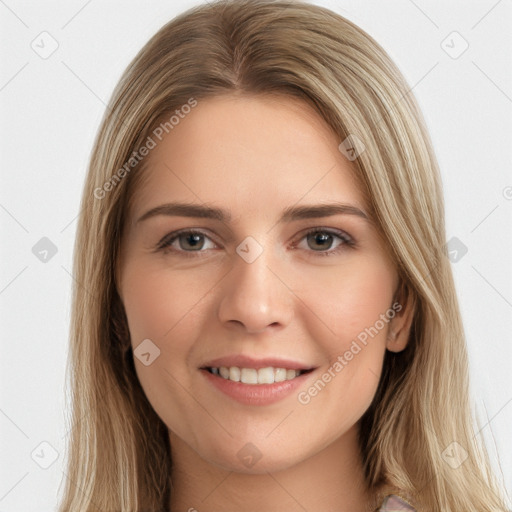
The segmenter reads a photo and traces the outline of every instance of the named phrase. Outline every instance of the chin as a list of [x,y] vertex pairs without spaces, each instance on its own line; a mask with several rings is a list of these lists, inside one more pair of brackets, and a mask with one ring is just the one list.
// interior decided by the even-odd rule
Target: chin
[[[303,460],[307,458],[307,453],[302,455],[294,453],[293,449],[281,446],[266,446],[259,449],[254,443],[248,442],[241,445],[240,449],[233,451],[233,446],[228,446],[225,451],[219,452],[217,446],[213,453],[205,455],[199,453],[207,462],[224,470],[229,471],[246,474],[264,474],[282,471],[287,469],[299,463]],[[295,456],[289,456],[293,452]]]

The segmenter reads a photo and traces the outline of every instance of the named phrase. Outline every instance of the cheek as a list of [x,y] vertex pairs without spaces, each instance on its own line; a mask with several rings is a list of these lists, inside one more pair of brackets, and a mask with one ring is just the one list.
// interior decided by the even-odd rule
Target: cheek
[[[190,376],[187,370],[187,358],[194,343],[200,336],[201,299],[213,285],[204,280],[193,279],[194,286],[190,286],[190,275],[186,278],[185,273],[162,271],[162,267],[134,262],[127,265],[122,283],[122,294],[134,355],[134,361],[137,375],[146,395],[157,413],[163,418],[166,412],[191,405],[182,403],[183,393],[179,393],[182,386],[188,389]],[[147,366],[137,357],[139,344],[148,338],[152,344],[145,342],[151,352],[159,355]],[[166,404],[160,403],[165,396]]]
[[[201,301],[215,284],[212,276],[191,274],[185,271],[177,271],[163,270],[161,265],[134,263],[126,268],[126,277],[123,283],[123,301],[134,348],[145,338],[152,339],[158,345],[165,345],[165,349],[185,348],[189,339],[193,337],[193,332],[186,332],[198,325],[201,308]],[[175,347],[171,347],[167,340],[178,337],[181,342]]]
[[316,267],[314,272],[302,272],[300,279],[300,287],[294,290],[317,319],[318,330],[316,333],[317,339],[325,339],[335,352],[343,351],[350,341],[379,321],[378,329],[386,331],[388,324],[378,320],[391,308],[396,277],[394,269],[382,257],[361,255],[334,266]]
[[371,403],[379,382],[386,345],[386,340],[390,321],[396,312],[391,308],[396,277],[393,268],[380,258],[361,258],[344,266],[325,268],[313,275],[305,274],[298,294],[315,314],[317,321],[309,324],[313,335],[329,360],[313,385],[303,390],[299,403],[308,404],[320,414],[328,410],[347,419],[348,424],[357,421]]
[[[200,336],[201,299],[213,285],[206,280],[194,279],[194,286],[190,286],[190,275],[185,279],[186,273],[163,271],[150,264],[138,265],[134,262],[125,268],[123,284],[123,302],[127,316],[136,373],[143,391],[155,412],[170,429],[186,439],[191,416],[197,415],[197,423],[204,424],[209,420],[189,393],[183,391],[192,388],[191,376],[187,368],[187,358],[194,343]],[[151,340],[159,351],[158,355],[147,367],[137,356],[137,348],[142,341],[147,339]],[[182,411],[193,411],[189,414],[183,414]]]

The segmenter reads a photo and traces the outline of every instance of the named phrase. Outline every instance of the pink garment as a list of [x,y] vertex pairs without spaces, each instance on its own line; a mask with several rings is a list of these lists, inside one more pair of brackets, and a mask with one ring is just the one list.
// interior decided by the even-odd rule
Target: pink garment
[[380,512],[416,512],[416,509],[414,508],[398,496],[392,494],[386,497],[379,511]]

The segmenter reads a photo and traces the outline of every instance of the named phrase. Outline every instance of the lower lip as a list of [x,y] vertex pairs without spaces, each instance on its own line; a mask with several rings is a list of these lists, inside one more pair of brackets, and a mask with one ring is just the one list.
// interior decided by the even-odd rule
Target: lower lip
[[241,382],[232,381],[211,373],[208,370],[202,369],[200,371],[211,384],[226,395],[242,404],[249,405],[269,405],[285,398],[290,395],[300,387],[313,372],[304,373],[293,379],[271,384],[245,384]]

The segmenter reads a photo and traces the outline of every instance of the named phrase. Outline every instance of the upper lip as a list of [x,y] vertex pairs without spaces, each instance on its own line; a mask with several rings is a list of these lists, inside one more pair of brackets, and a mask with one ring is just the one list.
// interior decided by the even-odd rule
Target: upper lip
[[258,358],[254,358],[244,355],[238,354],[218,358],[211,360],[200,366],[200,368],[218,368],[222,366],[227,367],[252,368],[257,369],[269,367],[302,370],[308,370],[316,367],[293,360],[274,357]]

